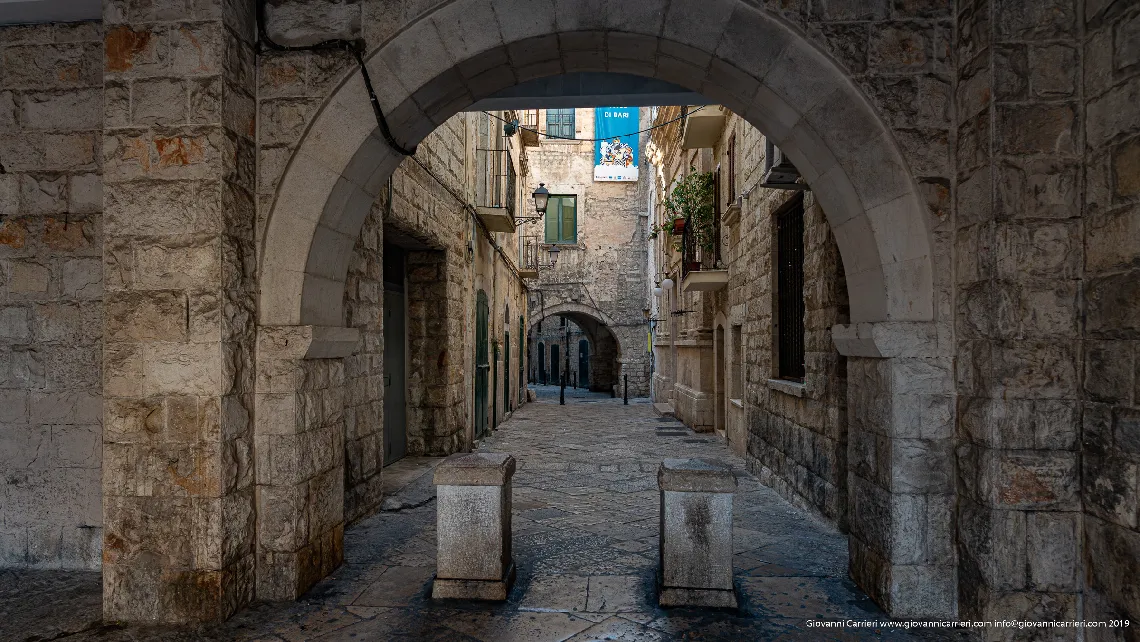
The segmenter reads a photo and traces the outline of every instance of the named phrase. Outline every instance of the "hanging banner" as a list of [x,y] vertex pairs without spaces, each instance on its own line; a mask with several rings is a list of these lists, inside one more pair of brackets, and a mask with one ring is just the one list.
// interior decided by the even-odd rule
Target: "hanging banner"
[[639,148],[637,131],[639,127],[639,107],[597,107],[595,111],[595,158],[594,181],[638,181]]

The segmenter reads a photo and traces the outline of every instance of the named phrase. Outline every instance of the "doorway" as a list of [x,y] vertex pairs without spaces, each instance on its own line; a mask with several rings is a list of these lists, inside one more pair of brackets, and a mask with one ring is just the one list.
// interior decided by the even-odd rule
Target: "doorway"
[[[509,330],[504,330],[503,355],[503,410],[504,414],[511,411],[511,387],[510,382],[511,374],[510,359],[511,351],[510,334]],[[509,319],[509,310],[506,318]]]
[[584,339],[580,339],[578,345],[578,387],[589,387],[589,367],[590,353],[588,340]]
[[554,385],[559,385],[561,381],[559,374],[560,370],[559,365],[559,358],[560,346],[556,344],[552,344],[550,347],[550,364],[549,371]]
[[714,352],[714,430],[719,434],[725,434],[726,401],[725,389],[726,385],[725,350],[725,331],[723,325],[718,325],[715,331]]
[[384,373],[383,466],[388,465],[403,458],[406,453],[407,436],[406,415],[407,384],[406,371],[406,311],[405,262],[404,252],[396,246],[384,246],[384,290],[383,327],[384,349],[383,361]]
[[489,311],[486,293],[480,289],[477,295],[476,318],[475,366],[474,387],[475,438],[480,439],[486,436],[488,429],[488,379],[490,367],[488,349],[488,321]]
[[538,382],[543,385],[547,385],[546,354],[546,347],[544,343],[540,342],[538,345]]

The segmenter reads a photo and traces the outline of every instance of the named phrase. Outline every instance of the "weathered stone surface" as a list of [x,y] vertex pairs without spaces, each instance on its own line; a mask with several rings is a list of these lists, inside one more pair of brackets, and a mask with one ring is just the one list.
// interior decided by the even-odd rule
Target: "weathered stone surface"
[[515,470],[515,459],[509,455],[498,453],[473,453],[453,455],[445,460],[434,472],[434,481],[435,485],[458,486],[502,486],[509,481]]
[[452,456],[436,468],[433,481],[437,487],[438,513],[437,537],[438,541],[437,572],[432,593],[435,598],[456,598],[505,600],[516,575],[512,555],[512,511],[511,482],[515,461],[511,455],[478,453]]
[[658,485],[661,493],[660,516],[660,589],[659,600],[662,606],[735,606],[736,600],[733,592],[732,495],[738,483],[728,467],[699,460],[665,459],[658,469]]

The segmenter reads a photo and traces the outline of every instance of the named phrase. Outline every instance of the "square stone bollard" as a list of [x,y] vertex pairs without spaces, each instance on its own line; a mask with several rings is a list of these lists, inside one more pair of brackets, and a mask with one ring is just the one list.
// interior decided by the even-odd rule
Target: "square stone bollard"
[[515,470],[515,458],[503,453],[473,453],[450,456],[435,469],[434,482],[437,487],[437,571],[432,590],[432,597],[486,600],[505,600],[516,577],[511,546],[511,479]]
[[719,463],[693,459],[665,459],[658,469],[658,481],[661,494],[659,573],[660,590],[659,601],[660,606],[682,606],[737,607],[733,581],[732,518],[733,495],[738,482],[730,469]]

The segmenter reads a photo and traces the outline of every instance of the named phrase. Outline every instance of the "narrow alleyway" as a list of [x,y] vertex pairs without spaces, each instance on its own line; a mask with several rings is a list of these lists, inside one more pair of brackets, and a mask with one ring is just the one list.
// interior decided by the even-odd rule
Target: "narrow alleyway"
[[[410,457],[385,470],[386,479],[398,490],[386,499],[384,511],[348,529],[345,539],[345,565],[296,603],[257,604],[216,628],[188,631],[92,626],[67,640],[482,640],[639,640],[916,639],[902,630],[847,632],[806,628],[808,619],[880,619],[886,616],[847,579],[846,537],[792,506],[758,483],[714,436],[693,433],[674,420],[655,416],[647,399],[630,400],[569,388],[566,406],[559,406],[556,386],[539,387],[539,402],[521,407],[480,449],[512,453],[519,462],[514,481],[513,533],[519,580],[506,604],[432,602],[428,597],[435,564],[435,509],[431,473],[438,460]],[[740,612],[659,609],[654,598],[658,519],[657,466],[663,457],[717,458],[730,463],[741,481],[735,499],[734,563],[741,600]],[[33,600],[8,601],[2,610],[9,620],[0,624],[0,639],[43,639],[59,633],[62,621],[91,622],[98,619],[98,581],[79,586],[61,576],[53,596],[50,574],[8,574],[10,581],[47,583]],[[45,605],[57,600],[69,610],[60,621]]]

